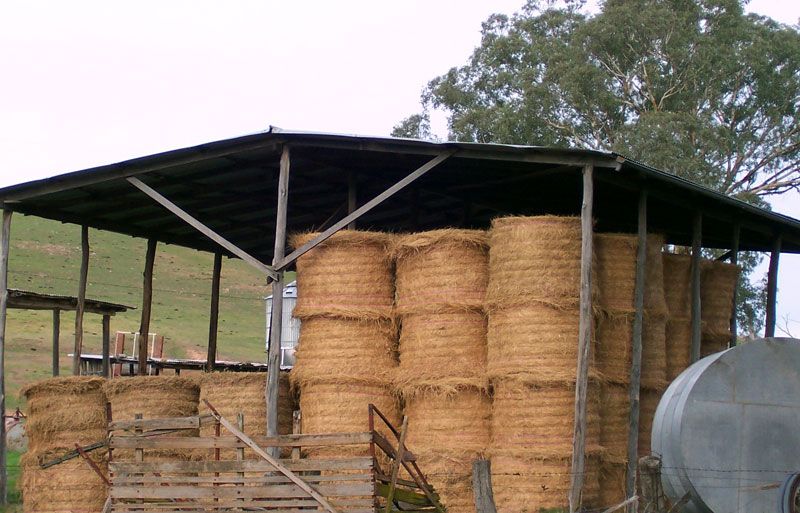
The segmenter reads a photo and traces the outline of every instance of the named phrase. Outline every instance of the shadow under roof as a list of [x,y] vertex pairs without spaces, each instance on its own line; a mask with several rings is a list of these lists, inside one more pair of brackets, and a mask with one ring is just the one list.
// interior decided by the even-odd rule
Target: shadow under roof
[[348,183],[352,173],[357,185],[358,205],[363,204],[441,152],[456,151],[450,158],[361,218],[357,228],[400,232],[450,227],[487,228],[494,217],[506,215],[579,215],[582,198],[581,169],[586,163],[596,166],[595,206],[596,230],[603,232],[636,232],[638,192],[647,189],[649,231],[663,233],[671,244],[690,245],[693,214],[703,212],[703,246],[729,249],[736,224],[741,225],[740,250],[770,251],[777,235],[782,237],[782,252],[800,253],[800,221],[744,203],[616,154],[607,152],[471,143],[437,143],[414,140],[271,130],[266,132],[184,148],[17,185],[0,189],[0,204],[13,211],[208,251],[218,251],[220,247],[127,182],[126,177],[135,176],[212,229],[263,262],[272,262],[280,153],[286,143],[292,151],[289,187],[288,233],[318,230],[347,215]]

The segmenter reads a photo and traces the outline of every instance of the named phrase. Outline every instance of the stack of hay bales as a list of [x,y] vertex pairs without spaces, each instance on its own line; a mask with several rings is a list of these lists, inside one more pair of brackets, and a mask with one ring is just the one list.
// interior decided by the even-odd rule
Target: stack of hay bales
[[664,281],[670,285],[665,287],[665,294],[669,316],[666,331],[667,353],[667,377],[670,382],[691,364],[691,343],[692,339],[691,320],[691,255],[663,253]]
[[[176,376],[137,376],[133,377],[110,380],[105,383],[104,390],[107,398],[111,405],[111,413],[113,420],[134,420],[137,413],[142,415],[143,419],[193,416],[198,414],[199,387],[195,380]],[[189,449],[147,449],[143,452],[145,461],[191,460],[197,452]],[[114,460],[132,460],[134,451],[129,449],[114,450],[113,456]],[[174,436],[198,436],[197,430],[182,430]]]
[[[394,424],[399,422],[399,408],[391,387],[396,364],[397,330],[393,319],[394,287],[393,262],[391,256],[392,236],[384,233],[345,230],[337,233],[301,257],[297,263],[298,298],[293,315],[302,320],[295,364],[290,375],[293,385],[299,389],[303,433],[357,432],[368,430],[367,405],[373,402]],[[337,447],[332,455],[329,450],[308,450],[307,454],[343,456],[353,453]],[[293,236],[290,243],[296,248],[318,235],[310,233]],[[357,451],[367,451],[359,447]]]
[[[200,414],[211,413],[204,401],[208,400],[222,416],[235,423],[239,412],[244,416],[244,432],[249,436],[266,436],[266,386],[267,374],[255,372],[212,372],[202,374],[199,379],[200,393],[198,410]],[[290,393],[287,373],[281,373],[279,377],[278,418],[278,434],[290,434],[292,430],[293,399]],[[207,425],[200,428],[200,436],[214,436],[215,429],[213,425]],[[235,450],[222,450],[220,454],[221,459],[235,459]],[[246,458],[258,458],[253,452],[246,451]]]
[[399,353],[400,361],[395,381],[396,387],[405,400],[405,413],[409,420],[408,446],[417,453],[420,466],[450,512],[475,511],[471,487],[472,460],[484,455],[489,442],[491,406],[486,375],[486,323],[483,306],[488,276],[488,234],[482,231],[446,229],[401,236],[396,243],[396,311],[401,323]]
[[733,311],[734,297],[740,273],[738,266],[727,262],[708,260],[701,264],[701,318],[702,322],[701,357],[728,349],[731,338],[730,324]]
[[[600,439],[603,450],[601,478],[602,504],[613,504],[623,500],[630,412],[629,391],[635,305],[636,264],[638,249],[637,235],[623,234],[596,234],[596,281],[597,289],[595,314],[597,349],[597,366],[604,379],[601,388],[601,421]],[[641,396],[661,394],[667,383],[666,331],[667,309],[664,293],[664,279],[661,252],[663,237],[656,235],[648,235],[645,268],[644,313],[642,339]],[[653,419],[640,418],[640,432],[648,430]]]
[[[570,480],[579,322],[581,249],[581,220],[574,217],[539,216],[535,217],[510,217],[494,219],[490,233],[489,282],[487,290],[488,326],[488,349],[487,366],[494,390],[491,447],[494,498],[499,513],[526,511],[564,507],[567,503]],[[600,451],[598,421],[598,388],[593,381],[588,394],[588,430],[586,438],[587,466],[584,478],[583,503],[588,506],[596,502],[598,491],[598,456]],[[590,368],[590,376],[596,377],[596,372]]]
[[[106,486],[86,462],[78,458],[44,469],[40,468],[40,463],[53,460],[75,449],[75,443],[86,445],[106,439],[106,398],[103,392],[103,379],[96,377],[66,377],[45,380],[26,387],[21,392],[28,402],[28,418],[26,429],[29,439],[29,448],[21,462],[23,473],[21,484],[24,512],[67,512],[72,511],[101,512],[107,495]],[[107,453],[103,451],[94,451],[89,455],[102,470],[107,470]]]

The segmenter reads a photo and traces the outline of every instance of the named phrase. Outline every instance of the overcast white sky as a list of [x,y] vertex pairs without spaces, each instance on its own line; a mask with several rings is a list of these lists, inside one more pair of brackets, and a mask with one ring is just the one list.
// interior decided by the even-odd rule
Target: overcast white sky
[[[479,41],[481,22],[494,12],[512,13],[520,8],[525,0],[418,0],[256,1],[160,0],[116,1],[3,1],[0,11],[0,184],[2,186],[166,150],[264,130],[270,125],[297,129],[387,136],[396,122],[419,109],[419,93],[428,80],[465,61]],[[795,318],[795,335],[800,337],[800,258],[786,255],[781,262],[779,315]],[[800,3],[796,0],[755,0],[748,9],[792,25],[800,22]],[[800,218],[800,195],[776,201],[775,209]]]

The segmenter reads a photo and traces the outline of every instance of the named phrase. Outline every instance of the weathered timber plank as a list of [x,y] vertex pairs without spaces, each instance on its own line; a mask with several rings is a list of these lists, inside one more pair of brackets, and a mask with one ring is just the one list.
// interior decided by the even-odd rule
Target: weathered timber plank
[[[116,474],[129,473],[146,473],[157,472],[161,473],[200,472],[236,472],[243,471],[247,472],[274,471],[274,466],[266,461],[256,460],[237,461],[233,460],[224,460],[152,462],[146,461],[139,463],[117,460],[108,463],[111,472]],[[336,459],[302,459],[298,460],[284,459],[279,460],[282,465],[293,471],[325,471],[348,470],[368,470],[372,468],[372,460],[369,456],[358,458]]]
[[[151,437],[133,436],[114,436],[109,443],[112,448],[174,449],[185,448],[231,448],[250,447],[245,443],[232,436],[208,437],[190,437],[168,436]],[[298,446],[306,447],[353,445],[368,444],[372,438],[370,433],[345,433],[341,434],[317,435],[284,435],[276,437],[257,436],[252,438],[255,443],[261,446],[274,447],[287,447]]]
[[[243,477],[237,474],[210,476],[181,475],[137,476],[121,476],[113,479],[114,486],[125,486],[142,484],[146,485],[153,484],[167,483],[171,485],[192,484],[283,484],[292,482],[284,476],[274,476],[270,475]],[[348,481],[353,482],[371,482],[371,474],[366,472],[359,474],[309,476],[303,476],[304,481],[311,483],[336,482]]]
[[[148,499],[239,498],[301,498],[308,497],[308,492],[295,484],[276,484],[262,487],[218,487],[210,486],[206,487],[194,486],[112,487],[109,491],[109,495],[114,499]],[[361,484],[341,484],[331,485],[321,484],[313,486],[314,490],[321,495],[327,497],[351,497],[368,496],[372,494],[373,488],[368,482]]]

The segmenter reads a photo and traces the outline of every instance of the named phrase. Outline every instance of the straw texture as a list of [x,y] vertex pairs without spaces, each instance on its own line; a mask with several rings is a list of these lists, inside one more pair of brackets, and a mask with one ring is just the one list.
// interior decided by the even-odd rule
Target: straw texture
[[[505,455],[492,458],[492,481],[494,498],[498,513],[539,513],[543,510],[562,509],[567,508],[571,477],[571,458],[549,459],[523,459]],[[582,502],[584,507],[591,507],[597,503],[599,494],[599,462],[596,457],[589,457],[586,461]]]
[[671,382],[673,380],[691,364],[691,345],[692,339],[691,320],[686,318],[670,318],[666,324],[667,371],[667,380]]
[[665,291],[664,273],[662,251],[664,244],[664,236],[657,234],[647,234],[645,282],[644,307],[645,311],[649,316],[660,317],[665,317],[668,313]]
[[107,423],[106,412],[106,397],[102,388],[105,380],[98,377],[79,376],[46,379],[23,388],[21,394],[28,402],[28,417],[25,428],[29,439],[29,452],[37,454],[58,449],[74,450],[74,444],[87,445],[105,439]]
[[717,335],[730,337],[730,323],[733,310],[733,300],[740,272],[738,266],[726,262],[707,260],[701,264],[701,318],[703,322],[703,334],[711,336]]
[[300,330],[299,342],[295,355],[296,361],[290,376],[294,383],[300,385],[308,382],[345,379],[366,383],[387,382],[394,376],[393,370],[396,366],[396,327],[390,320],[362,320],[328,317],[312,317],[303,320]]
[[428,480],[439,495],[442,503],[447,509],[447,513],[476,513],[471,473],[459,479],[447,481],[434,477]]
[[618,504],[622,502],[626,499],[626,463],[612,463],[605,460],[601,462],[599,477],[599,504],[603,507],[610,507]]
[[580,217],[535,216],[537,217],[501,217],[493,220],[490,235],[489,266],[489,281],[487,291],[487,303],[492,310],[521,304],[540,303],[562,308],[578,308],[580,293],[581,231]]
[[[311,316],[326,315],[359,319],[391,319],[394,297],[394,279],[391,252],[393,236],[386,233],[344,230],[337,233],[298,259],[297,264],[297,276],[298,296],[293,316],[303,319]],[[296,248],[313,239],[318,233],[306,233],[290,236],[290,244]]]
[[[82,458],[75,458],[46,469],[39,467],[40,462],[52,460],[65,454],[66,450],[35,454],[30,452],[23,455],[20,462],[22,469],[21,491],[23,495],[23,513],[101,513],[107,496],[107,488],[100,478]],[[103,471],[107,473],[107,456],[105,452],[97,451],[89,454],[91,458]]]
[[[517,456],[544,458],[557,458],[571,456],[574,422],[575,388],[561,385],[551,386],[524,385],[517,382],[499,381],[494,384],[491,451],[493,455],[505,450]],[[587,454],[596,454],[601,453],[599,419],[599,391],[596,383],[591,383],[588,390],[587,401],[587,428],[585,445]]]
[[647,389],[663,389],[667,384],[666,326],[666,317],[645,317],[643,325],[642,342],[642,353],[641,386]]
[[665,297],[670,319],[689,319],[691,315],[691,255],[665,253],[662,255],[665,290]]
[[488,278],[488,235],[486,231],[471,230],[443,229],[405,235],[397,238],[394,252],[396,260],[396,310],[399,315],[441,312],[445,311],[482,310]]
[[633,318],[631,314],[619,315],[613,315],[601,312],[595,316],[595,337],[596,341],[595,360],[597,371],[605,381],[621,384],[625,384],[630,382],[632,356]]
[[640,412],[638,442],[638,451],[640,457],[651,454],[651,432],[656,409],[664,390],[642,390],[640,397]]
[[635,298],[636,266],[638,243],[636,235],[609,233],[595,234],[596,279],[597,287],[596,305],[605,312],[616,313],[635,313]]
[[629,419],[630,411],[629,392],[626,386],[605,383],[600,385],[600,443],[603,449],[603,461],[613,463],[627,463],[627,446],[629,431]]

